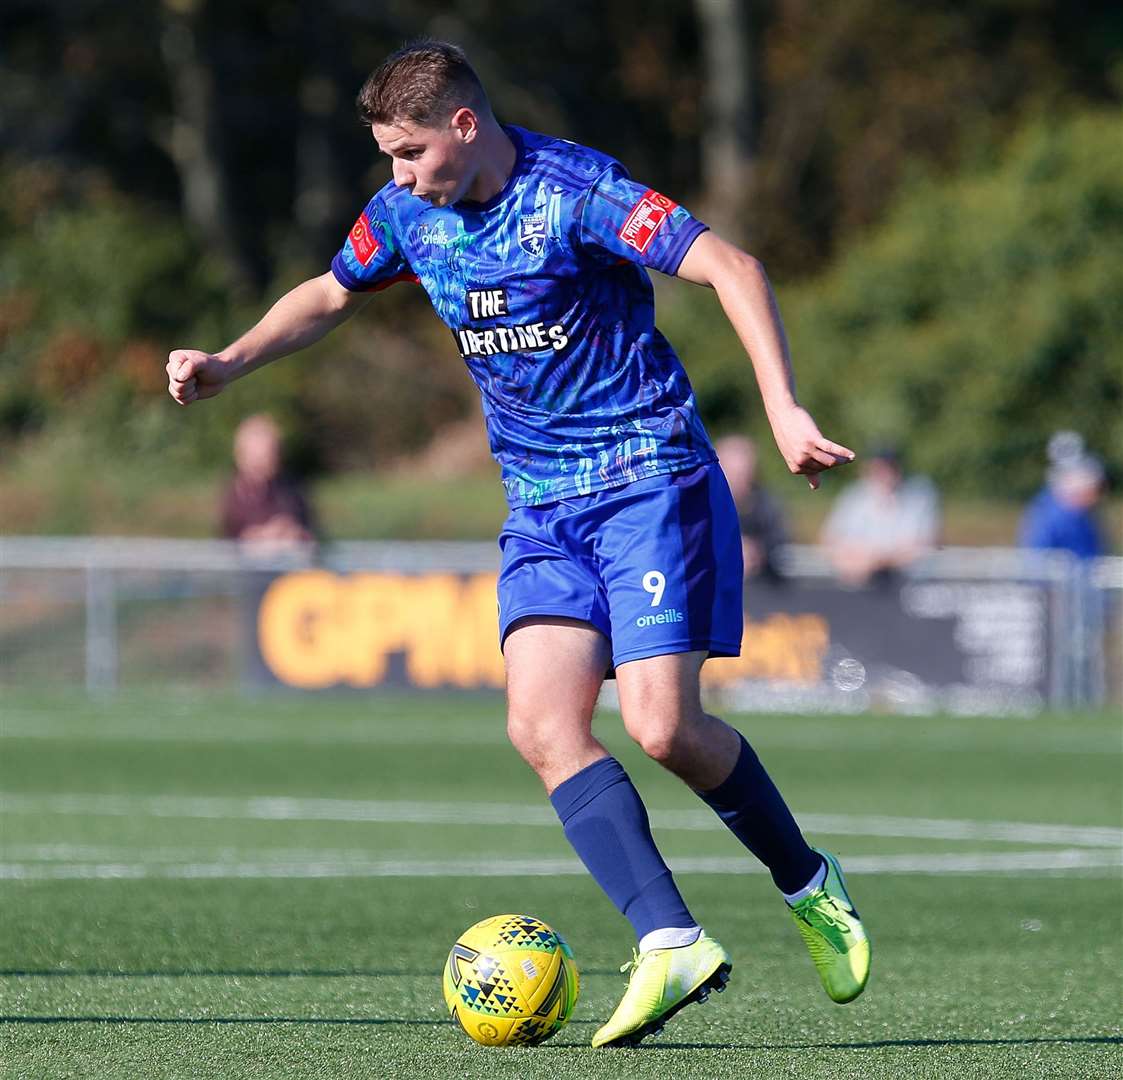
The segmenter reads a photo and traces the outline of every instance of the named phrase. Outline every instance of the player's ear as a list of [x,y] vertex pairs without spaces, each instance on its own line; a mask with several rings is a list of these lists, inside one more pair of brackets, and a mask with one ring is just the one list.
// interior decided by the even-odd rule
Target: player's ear
[[453,115],[450,122],[451,127],[456,131],[464,142],[472,142],[479,133],[479,120],[476,114],[471,108],[461,107]]

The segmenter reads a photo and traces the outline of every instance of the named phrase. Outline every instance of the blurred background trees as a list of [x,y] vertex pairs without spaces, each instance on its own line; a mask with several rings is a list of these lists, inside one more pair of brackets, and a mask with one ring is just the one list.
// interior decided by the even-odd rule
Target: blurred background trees
[[[520,1],[178,0],[129,4],[104,0],[8,0],[0,17],[0,482],[6,520],[58,529],[90,527],[89,500],[114,500],[118,515],[144,504],[143,489],[215,475],[228,461],[230,432],[240,416],[265,408],[281,418],[299,468],[335,479],[414,455],[476,416],[475,394],[449,338],[416,289],[392,289],[329,341],[208,405],[182,413],[164,395],[163,359],[175,345],[218,348],[245,327],[279,291],[326,266],[364,200],[389,177],[351,105],[364,75],[403,40],[426,33],[458,41],[470,52],[502,118],[583,141],[620,157],[637,177],[683,201],[763,259],[780,290],[805,397],[830,432],[857,445],[892,436],[952,494],[1023,497],[1039,482],[1049,432],[1075,426],[1123,474],[1123,172],[1117,165],[1123,140],[1123,11],[1117,3],[984,0],[968,5],[851,0],[834,6],[797,0],[679,0],[666,4]],[[760,423],[748,369],[708,295],[670,282],[660,286],[661,322],[689,367],[712,430]]]

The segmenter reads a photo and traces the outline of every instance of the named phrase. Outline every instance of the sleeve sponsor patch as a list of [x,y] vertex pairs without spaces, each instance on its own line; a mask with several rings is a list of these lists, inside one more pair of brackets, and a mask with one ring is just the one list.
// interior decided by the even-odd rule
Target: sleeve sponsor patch
[[380,243],[374,236],[365,210],[355,222],[349,233],[349,239],[358,262],[364,267],[368,266],[381,247]]
[[625,243],[641,253],[645,252],[655,234],[663,224],[670,212],[676,208],[677,204],[665,196],[649,188],[633,207],[618,234],[619,238]]

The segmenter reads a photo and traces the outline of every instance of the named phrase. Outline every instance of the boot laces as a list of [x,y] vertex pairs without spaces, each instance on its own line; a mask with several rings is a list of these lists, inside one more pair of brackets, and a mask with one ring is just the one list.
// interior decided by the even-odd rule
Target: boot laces
[[630,982],[632,976],[639,968],[643,961],[645,954],[641,954],[638,950],[633,947],[631,960],[625,962],[619,969],[621,973],[628,973],[628,982]]
[[837,900],[820,888],[794,905],[793,909],[797,916],[807,923],[817,923],[838,930],[848,930],[848,924],[839,911]]

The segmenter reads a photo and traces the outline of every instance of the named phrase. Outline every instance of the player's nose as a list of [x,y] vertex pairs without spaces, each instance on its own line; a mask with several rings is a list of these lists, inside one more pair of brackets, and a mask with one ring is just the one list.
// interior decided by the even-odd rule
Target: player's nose
[[416,177],[408,167],[406,163],[395,160],[392,167],[394,183],[400,187],[411,188],[416,181]]

